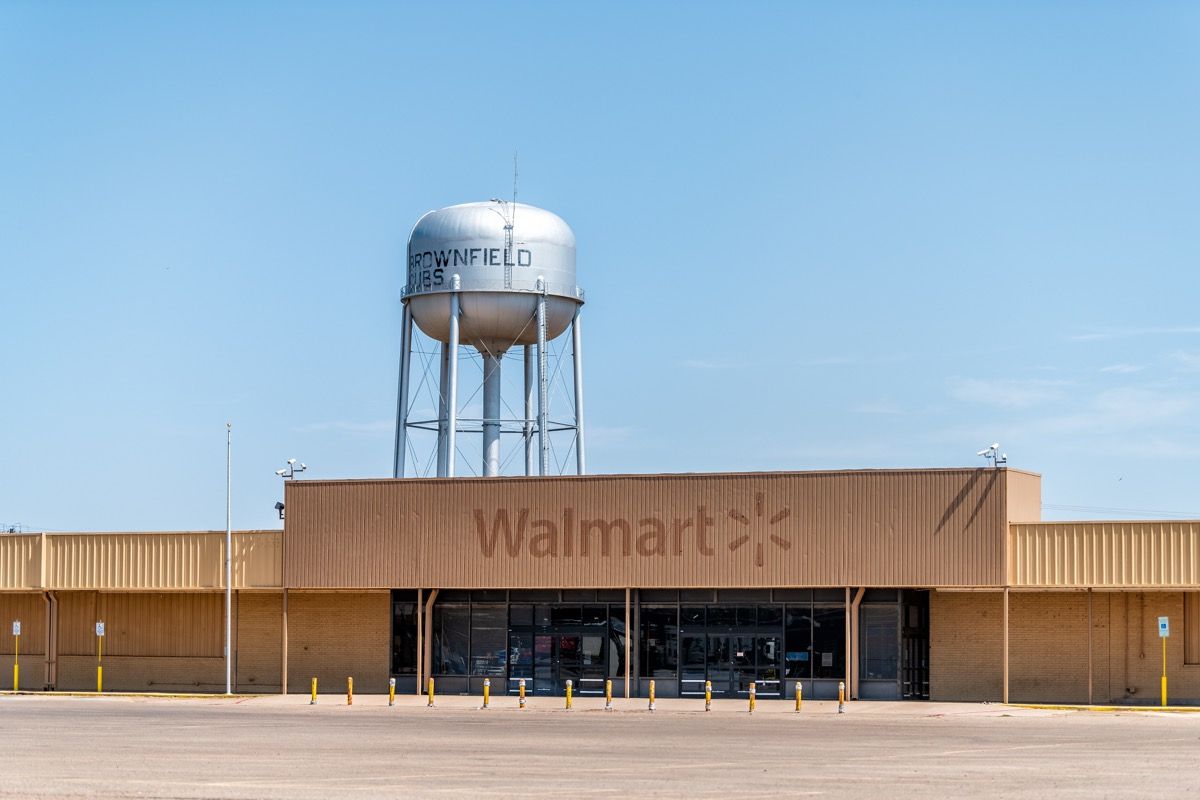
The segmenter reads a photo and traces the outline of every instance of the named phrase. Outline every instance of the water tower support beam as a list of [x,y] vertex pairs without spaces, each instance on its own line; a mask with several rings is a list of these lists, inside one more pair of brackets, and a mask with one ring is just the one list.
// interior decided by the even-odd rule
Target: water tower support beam
[[407,436],[408,398],[409,392],[409,377],[411,358],[412,317],[410,306],[406,302],[403,306],[401,351],[399,371],[393,478],[404,477]]
[[538,436],[539,458],[539,474],[545,476],[549,471],[549,440],[547,428],[548,406],[547,343],[546,308],[546,286],[543,277],[539,276],[535,287],[538,293],[536,319],[537,328],[538,374]]
[[574,383],[577,475],[586,475],[585,439],[584,434],[584,405],[582,359],[581,307],[577,307],[572,323],[572,342]]
[[442,343],[440,347],[440,359],[437,447],[437,477],[446,477],[447,464],[447,432],[446,428],[447,416],[449,351],[449,344]]
[[481,353],[483,362],[483,476],[493,477],[500,475],[500,427],[501,405],[501,365],[503,354],[498,355],[490,352]]
[[524,414],[523,436],[525,452],[525,473],[528,477],[534,474],[533,439],[533,418],[535,370],[534,347],[526,344],[523,348],[524,362],[524,385],[525,391]]
[[460,315],[460,275],[454,274],[451,280],[451,309],[449,324],[448,367],[447,415],[446,434],[447,450],[446,477],[454,477],[456,460],[457,406],[458,371],[458,355],[460,339],[459,319]]

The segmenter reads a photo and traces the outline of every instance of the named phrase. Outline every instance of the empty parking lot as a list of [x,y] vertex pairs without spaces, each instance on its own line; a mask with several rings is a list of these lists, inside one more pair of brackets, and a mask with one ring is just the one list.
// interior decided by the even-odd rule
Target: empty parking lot
[[619,701],[617,712],[604,712],[596,700],[581,701],[568,713],[552,698],[537,698],[522,712],[511,698],[497,698],[489,711],[477,710],[478,698],[439,698],[438,708],[426,709],[419,698],[403,697],[390,709],[384,697],[356,697],[352,707],[340,696],[323,696],[315,707],[303,697],[181,699],[0,696],[0,723],[4,744],[0,786],[1,797],[315,798],[329,797],[584,796],[929,797],[953,796],[1157,797],[1192,794],[1200,790],[1195,754],[1200,743],[1200,714],[1097,713],[958,704],[855,703],[840,717],[833,703],[811,703],[797,716],[786,703],[763,703],[752,717],[739,702],[720,703],[707,715],[691,702],[663,700],[654,715],[644,710],[644,701]]

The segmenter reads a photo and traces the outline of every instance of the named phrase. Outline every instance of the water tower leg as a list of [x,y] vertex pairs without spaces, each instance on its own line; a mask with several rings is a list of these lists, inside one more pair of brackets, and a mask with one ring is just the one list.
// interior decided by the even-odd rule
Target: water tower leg
[[449,347],[447,343],[441,343],[440,350],[439,401],[437,443],[437,477],[447,477],[447,432],[446,428],[447,414]]
[[481,353],[483,361],[483,476],[488,477],[500,475],[500,427],[501,405],[501,364],[502,356],[488,352]]
[[393,478],[404,478],[406,447],[410,360],[411,354],[412,318],[409,306],[406,302],[403,308],[401,354],[399,371]]
[[446,432],[447,466],[446,477],[455,477],[456,453],[458,367],[460,299],[459,291],[460,281],[459,275],[453,275],[451,281],[451,311],[449,323],[450,332],[448,350],[449,357],[448,370],[447,414]]
[[547,342],[545,281],[539,277],[537,284],[538,298],[537,302],[538,400],[538,436],[539,458],[539,474],[543,476],[549,474],[549,440],[547,427],[548,405]]
[[585,440],[584,433],[584,405],[581,339],[581,308],[577,308],[572,323],[572,339],[574,380],[577,474],[582,475],[586,474]]
[[525,394],[523,436],[525,451],[525,474],[529,476],[534,474],[533,437],[533,415],[535,370],[534,349],[532,345],[523,346],[524,354],[524,380]]

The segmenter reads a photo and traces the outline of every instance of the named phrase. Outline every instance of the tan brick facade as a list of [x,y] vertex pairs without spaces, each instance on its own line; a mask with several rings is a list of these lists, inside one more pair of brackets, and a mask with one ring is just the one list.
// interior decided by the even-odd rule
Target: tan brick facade
[[236,608],[236,634],[235,639],[237,692],[245,693],[279,692],[282,654],[282,595],[278,593],[238,593]]
[[935,700],[983,701],[1000,699],[1002,674],[1002,606],[1000,593],[950,593],[934,591],[930,593],[930,697]]
[[340,692],[345,690],[347,677],[354,677],[356,692],[386,692],[390,666],[391,606],[389,592],[290,592],[289,596],[289,692],[308,692],[311,678],[318,677],[320,692]]
[[[1162,653],[1157,631],[1157,617],[1169,616],[1173,634],[1167,641],[1167,666],[1170,703],[1200,703],[1200,665],[1184,664],[1184,595],[1179,592],[1093,592],[1091,644],[1092,703],[1158,703]],[[1010,597],[1010,702],[1088,702],[1088,596],[1086,592],[1011,592]],[[935,700],[1001,700],[1002,594],[934,592],[931,597],[931,698]]]

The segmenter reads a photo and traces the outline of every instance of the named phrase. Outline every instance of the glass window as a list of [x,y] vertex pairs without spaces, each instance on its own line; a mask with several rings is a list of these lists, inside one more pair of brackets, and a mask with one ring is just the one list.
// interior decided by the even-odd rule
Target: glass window
[[625,673],[625,663],[624,606],[611,606],[608,630],[608,676],[614,678],[623,677]]
[[474,604],[471,610],[471,674],[489,676],[504,675],[506,666],[507,646],[507,607],[503,605],[488,605]]
[[785,659],[785,674],[787,678],[804,679],[812,677],[812,614],[811,607],[807,605],[788,605],[785,617],[785,639],[784,643]]
[[433,651],[433,673],[443,675],[466,675],[468,666],[470,631],[469,622],[471,609],[466,605],[443,605],[437,604],[434,608],[434,616],[431,647]]
[[842,606],[836,607],[815,607],[813,613],[813,645],[812,666],[814,678],[845,678],[845,611]]
[[898,626],[898,605],[862,605],[860,609],[861,641],[862,678],[896,680],[898,672],[899,643]]
[[606,606],[583,606],[583,624],[589,626],[597,626],[604,625],[607,621],[607,617],[608,611]]
[[677,650],[678,642],[677,607],[642,607],[640,616],[642,652],[641,669],[643,677],[674,677],[677,667]]
[[735,608],[728,606],[719,606],[715,605],[707,607],[707,625],[710,630],[726,630],[731,629],[735,626],[736,620],[736,613]]
[[703,632],[705,625],[705,610],[703,606],[684,606],[681,610],[681,619],[680,624],[682,629],[689,632]]
[[746,607],[738,607],[736,610],[736,623],[738,628],[743,629],[752,629],[756,626],[757,610],[755,606],[748,606]]
[[517,605],[515,604],[510,607],[511,625],[514,627],[527,627],[533,625],[533,606],[529,605]]
[[771,606],[760,606],[757,610],[757,620],[759,628],[777,628],[781,626],[783,622],[783,610],[782,606],[773,605]]
[[551,613],[549,605],[536,605],[534,608],[534,625],[541,627],[548,627],[551,623]]
[[565,606],[554,606],[551,610],[551,624],[555,626],[576,625],[582,625],[582,616],[581,607],[576,605],[569,605]]
[[417,623],[416,602],[394,602],[393,607],[393,638],[391,672],[396,675],[415,675],[417,659],[416,631]]
[[510,677],[533,679],[533,633],[523,632],[525,633],[511,633],[509,642]]

